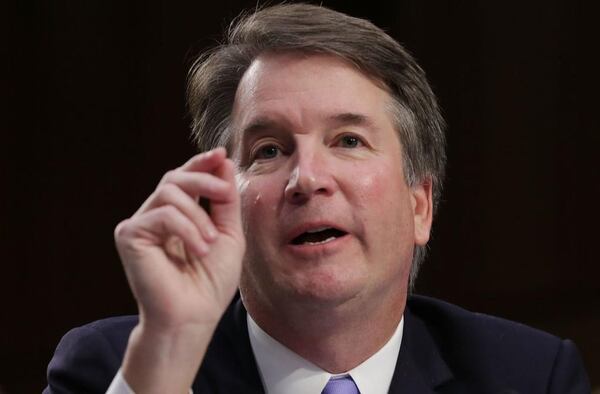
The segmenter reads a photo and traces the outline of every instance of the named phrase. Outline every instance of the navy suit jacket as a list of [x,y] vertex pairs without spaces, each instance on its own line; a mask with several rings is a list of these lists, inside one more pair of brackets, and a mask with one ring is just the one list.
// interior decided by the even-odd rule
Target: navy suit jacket
[[[590,394],[589,382],[580,357],[573,343],[517,323],[485,315],[473,313],[441,301],[421,296],[410,296],[404,315],[405,321],[403,339],[389,393],[421,393],[534,394],[538,393],[575,394]],[[136,316],[125,316],[101,320],[72,330],[62,338],[48,367],[48,386],[43,393],[104,393],[121,365],[130,332],[138,321]],[[237,299],[225,313],[215,333],[192,387],[195,393],[265,393],[249,341],[245,308]]]

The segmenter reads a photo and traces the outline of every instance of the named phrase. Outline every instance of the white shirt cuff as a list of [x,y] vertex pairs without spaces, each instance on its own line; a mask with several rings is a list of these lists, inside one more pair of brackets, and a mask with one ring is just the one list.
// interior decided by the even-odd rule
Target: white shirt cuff
[[122,374],[121,369],[119,369],[107,391],[106,390],[106,394],[135,394],[133,390],[130,387],[125,380]]
[[[106,394],[136,394],[130,387],[125,380],[122,374],[121,369],[119,369],[107,391],[106,390]],[[193,394],[192,388],[190,389],[188,394]]]

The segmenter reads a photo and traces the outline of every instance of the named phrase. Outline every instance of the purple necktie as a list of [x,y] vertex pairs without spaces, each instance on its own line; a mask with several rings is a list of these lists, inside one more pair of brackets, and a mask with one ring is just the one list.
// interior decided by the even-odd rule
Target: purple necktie
[[323,388],[322,394],[360,394],[358,388],[352,378],[349,375],[341,377],[332,377],[328,382],[324,389]]

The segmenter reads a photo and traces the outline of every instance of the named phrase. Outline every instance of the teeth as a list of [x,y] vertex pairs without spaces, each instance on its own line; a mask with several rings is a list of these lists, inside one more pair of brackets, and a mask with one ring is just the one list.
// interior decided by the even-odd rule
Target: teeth
[[308,230],[305,232],[310,233],[316,233],[322,231],[323,231],[329,228],[330,227],[322,227],[320,228],[319,228],[311,230]]
[[334,240],[337,238],[332,236],[322,241],[316,242],[307,242],[304,244],[313,245],[318,245],[323,244]]

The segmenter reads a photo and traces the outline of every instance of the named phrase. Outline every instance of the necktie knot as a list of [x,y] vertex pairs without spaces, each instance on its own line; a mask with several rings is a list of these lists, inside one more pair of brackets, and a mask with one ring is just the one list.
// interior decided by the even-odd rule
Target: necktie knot
[[344,376],[338,377],[332,377],[328,382],[324,389],[323,388],[322,394],[360,394],[358,388],[352,378],[348,375]]

